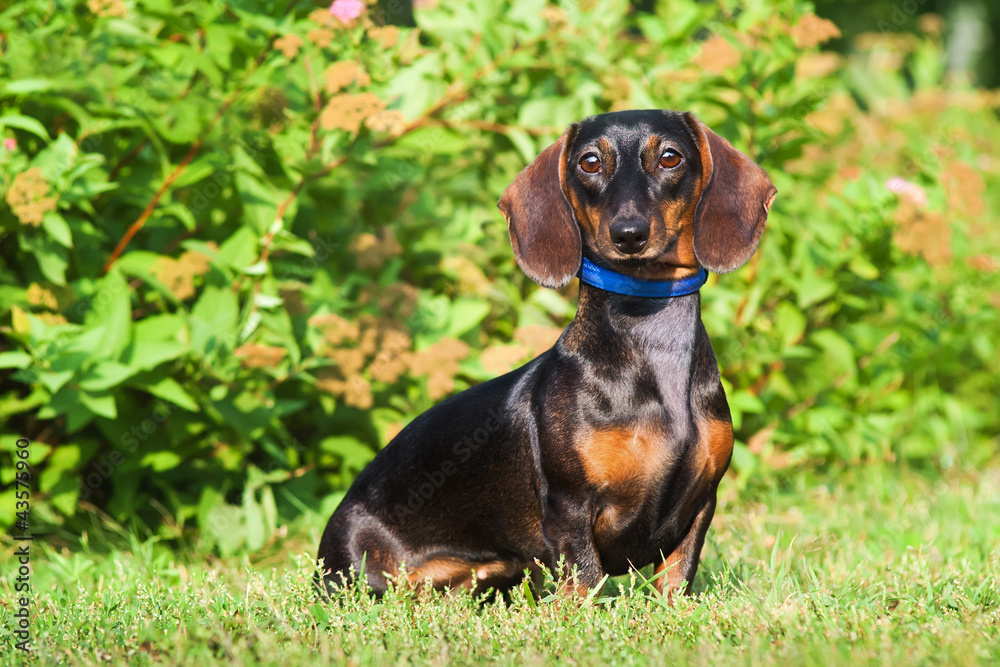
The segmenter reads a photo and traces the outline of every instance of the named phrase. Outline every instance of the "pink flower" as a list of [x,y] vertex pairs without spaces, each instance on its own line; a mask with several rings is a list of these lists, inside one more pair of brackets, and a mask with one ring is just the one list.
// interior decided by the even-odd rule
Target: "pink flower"
[[343,23],[348,23],[360,17],[365,12],[365,3],[361,0],[334,0],[330,7],[330,14]]
[[8,151],[13,151],[17,149],[17,141],[13,138],[5,138],[2,144],[4,149]]
[[899,176],[895,176],[886,181],[886,188],[890,191],[909,200],[913,204],[922,207],[928,205],[928,198],[925,191],[920,185],[906,180]]

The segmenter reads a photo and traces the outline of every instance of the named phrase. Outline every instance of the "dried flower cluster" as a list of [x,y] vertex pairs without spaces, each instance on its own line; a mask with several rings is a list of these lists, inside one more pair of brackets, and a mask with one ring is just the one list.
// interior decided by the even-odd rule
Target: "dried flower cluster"
[[919,208],[911,199],[903,197],[894,214],[894,219],[898,226],[893,238],[897,245],[903,251],[913,255],[922,255],[927,262],[935,266],[943,266],[952,260],[951,237],[951,228],[942,213]]
[[339,129],[352,133],[358,132],[363,121],[374,115],[385,108],[385,103],[373,93],[368,92],[354,94],[346,93],[333,96],[322,111],[320,118],[320,124],[324,129],[329,130]]
[[286,58],[291,59],[295,57],[303,43],[302,39],[293,33],[289,33],[274,41],[274,47],[282,52]]
[[127,8],[123,0],[88,0],[88,8],[94,14],[100,17],[126,18],[127,14]]
[[31,283],[26,293],[26,297],[29,304],[46,308],[50,310],[56,310],[58,306],[57,300],[54,294],[48,289],[36,283]]
[[359,267],[369,269],[381,268],[386,260],[402,253],[402,247],[397,240],[391,228],[385,227],[380,232],[378,236],[370,233],[363,233],[353,238],[349,245],[350,251],[356,255]]
[[534,324],[516,328],[514,335],[514,345],[500,345],[487,348],[480,357],[481,362],[486,370],[497,375],[510,371],[514,366],[547,350],[553,346],[561,334],[563,329]]
[[699,53],[692,62],[697,66],[712,74],[721,74],[734,67],[740,62],[741,58],[740,52],[723,37],[719,35],[713,35],[704,42]]
[[248,369],[259,368],[271,368],[276,366],[286,355],[286,351],[284,348],[258,343],[247,343],[237,348],[234,352],[234,356],[240,359],[243,366]]
[[49,196],[49,186],[39,168],[33,167],[16,175],[6,195],[6,201],[14,214],[22,224],[36,227],[40,226],[45,214],[56,209],[57,201],[55,197]]
[[344,60],[332,64],[324,71],[325,88],[328,93],[335,94],[355,83],[362,87],[370,84],[370,77],[365,73],[360,64],[354,61]]
[[154,264],[150,272],[159,280],[180,300],[185,300],[195,295],[194,278],[203,275],[208,271],[210,264],[210,258],[205,254],[195,251],[186,251],[176,259],[164,256],[160,256]]
[[442,339],[422,351],[411,351],[412,340],[407,332],[393,320],[366,315],[352,322],[334,313],[310,317],[309,324],[322,332],[322,344],[317,353],[332,360],[335,364],[318,375],[317,387],[321,390],[342,398],[346,404],[362,409],[370,408],[373,403],[372,390],[369,379],[386,384],[392,384],[407,374],[415,378],[426,377],[430,399],[438,400],[454,390],[454,379],[459,369],[458,362],[469,354],[469,345],[454,339]]
[[790,29],[790,33],[797,47],[802,48],[811,48],[841,36],[839,28],[830,20],[821,18],[814,14],[807,14],[801,18],[797,24]]

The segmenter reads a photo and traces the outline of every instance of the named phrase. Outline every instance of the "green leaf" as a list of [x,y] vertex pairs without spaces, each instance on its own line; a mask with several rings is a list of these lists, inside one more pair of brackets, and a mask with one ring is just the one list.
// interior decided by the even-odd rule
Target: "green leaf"
[[75,374],[71,369],[64,371],[58,371],[40,372],[38,378],[40,383],[53,394],[59,391]]
[[224,555],[234,554],[242,545],[245,537],[245,526],[242,520],[244,512],[240,507],[228,504],[220,500],[205,513],[206,519],[205,524],[207,533],[214,538],[220,552]]
[[732,455],[732,464],[734,469],[742,476],[747,476],[753,473],[758,465],[758,459],[747,447],[744,443],[738,441],[734,443]]
[[319,444],[320,450],[334,455],[341,461],[341,465],[347,470],[356,472],[361,470],[374,456],[375,452],[369,447],[356,438],[348,436],[331,436],[322,440]]
[[81,388],[88,391],[98,391],[107,390],[117,386],[136,373],[138,369],[112,361],[103,361],[91,369],[83,378],[80,383]]
[[111,419],[117,419],[117,409],[116,402],[113,396],[107,395],[97,396],[83,392],[79,392],[79,399],[82,404],[95,415]]
[[58,183],[68,171],[76,165],[79,152],[78,148],[68,133],[62,133],[33,159],[33,164],[39,168],[50,183]]
[[247,173],[237,172],[235,176],[234,182],[242,204],[244,220],[257,230],[258,234],[263,235],[275,219],[278,205],[277,203],[278,193],[269,183],[264,183]]
[[860,277],[867,280],[874,280],[878,278],[879,274],[878,268],[862,255],[858,254],[852,257],[848,264],[848,268],[854,273]]
[[16,368],[23,369],[28,367],[32,362],[32,357],[23,351],[15,350],[16,351],[0,352],[0,369]]
[[848,373],[853,376],[857,371],[854,348],[843,336],[830,329],[823,329],[813,333],[810,337],[811,342],[823,350],[826,354],[826,358],[833,363],[831,367],[839,373]]
[[254,496],[254,492],[248,487],[244,490],[243,499],[243,513],[246,529],[246,540],[248,549],[256,551],[264,545],[266,536],[263,514]]
[[186,323],[182,317],[175,315],[159,315],[146,318],[135,323],[133,331],[133,340],[123,356],[124,363],[141,370],[150,370],[163,363],[177,358],[189,352],[191,346],[184,341],[188,338]]
[[776,311],[776,320],[777,328],[781,336],[781,342],[784,347],[788,347],[797,343],[801,338],[805,330],[806,324],[806,318],[799,309],[787,302],[782,302],[778,304]]
[[132,344],[124,356],[125,363],[138,370],[150,370],[163,363],[181,357],[189,351],[189,346],[183,343],[171,341],[152,341],[136,339]]
[[72,239],[72,234],[69,226],[60,214],[53,212],[49,212],[44,215],[42,222],[42,227],[48,234],[55,241],[66,248],[72,248],[73,244]]
[[272,243],[272,250],[276,252],[281,251],[289,252],[308,257],[315,257],[315,250],[312,244],[307,241],[296,236],[287,230],[281,229],[274,235]]
[[260,501],[265,527],[268,534],[272,534],[278,527],[278,512],[273,492],[270,485],[265,485],[261,490],[261,497]]
[[15,81],[11,81],[4,85],[3,89],[3,93],[9,95],[19,95],[36,93],[51,90],[62,87],[61,83],[52,79],[38,78],[23,78]]
[[268,264],[265,262],[259,262],[244,268],[242,272],[247,275],[258,276],[265,275],[268,269]]
[[[50,140],[49,135],[43,124],[34,118],[17,114],[8,114],[0,117],[0,129],[7,127],[17,128],[33,134],[46,141]],[[10,91],[10,83],[5,90]]]
[[48,281],[61,286],[66,284],[65,275],[68,264],[68,253],[65,247],[57,243],[47,235],[37,233],[18,233],[18,243],[22,250],[31,254],[35,259],[41,272]]
[[838,285],[835,281],[821,277],[815,273],[810,272],[800,276],[793,286],[798,298],[798,304],[800,308],[806,308],[827,298],[836,293]]
[[205,289],[193,308],[190,316],[191,348],[203,356],[216,353],[222,348],[231,349],[235,347],[237,338],[237,327],[239,310],[236,296],[230,289],[210,286]]
[[459,337],[472,329],[482,322],[489,313],[492,306],[491,302],[467,298],[460,298],[452,304],[450,321],[445,334],[448,337]]
[[177,381],[170,377],[164,377],[154,383],[132,383],[132,385],[162,399],[173,403],[191,412],[197,412],[201,409],[193,397],[183,389],[183,388]]
[[514,129],[507,132],[506,136],[516,149],[520,157],[524,164],[530,164],[538,154],[538,150],[535,145],[534,141],[528,133],[521,130]]
[[100,282],[94,296],[91,309],[85,316],[85,326],[92,331],[100,332],[100,347],[93,352],[101,358],[118,360],[130,342],[132,328],[131,305],[131,289],[118,268],[114,267]]
[[256,261],[258,256],[258,236],[250,226],[241,226],[220,246],[217,257],[223,262],[235,270],[240,271]]
[[174,469],[178,467],[183,461],[181,457],[176,453],[172,451],[161,451],[157,452],[151,452],[144,455],[141,461],[141,465],[150,469],[155,472],[160,472]]

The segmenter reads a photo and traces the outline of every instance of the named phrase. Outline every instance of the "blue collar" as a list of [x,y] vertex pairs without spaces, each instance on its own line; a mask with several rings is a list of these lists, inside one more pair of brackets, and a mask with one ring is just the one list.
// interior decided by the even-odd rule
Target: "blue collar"
[[678,280],[650,281],[627,276],[597,265],[583,257],[579,275],[581,281],[597,288],[617,294],[644,297],[675,297],[691,294],[699,290],[707,282],[708,272],[703,268],[695,275]]

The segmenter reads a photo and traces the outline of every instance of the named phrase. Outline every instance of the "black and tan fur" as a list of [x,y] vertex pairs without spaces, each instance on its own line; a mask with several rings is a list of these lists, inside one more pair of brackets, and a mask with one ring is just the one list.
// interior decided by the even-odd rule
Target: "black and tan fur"
[[[431,581],[435,587],[510,588],[537,562],[552,568],[563,554],[569,566],[577,566],[580,589],[596,585],[603,578],[656,562],[661,592],[691,585],[715,507],[718,483],[729,465],[733,442],[730,414],[711,344],[701,321],[699,293],[669,299],[620,296],[582,283],[577,314],[554,347],[521,368],[449,398],[415,419],[376,456],[355,482],[329,521],[318,551],[333,583],[364,562],[369,586],[380,594],[402,566],[414,582]],[[597,264],[634,277],[657,280],[686,278],[704,268],[723,274],[741,266],[756,249],[775,190],[763,170],[689,114],[646,109],[590,117],[574,125],[516,178],[499,200],[519,266],[534,280],[553,289],[566,285],[578,271],[582,254]]]

